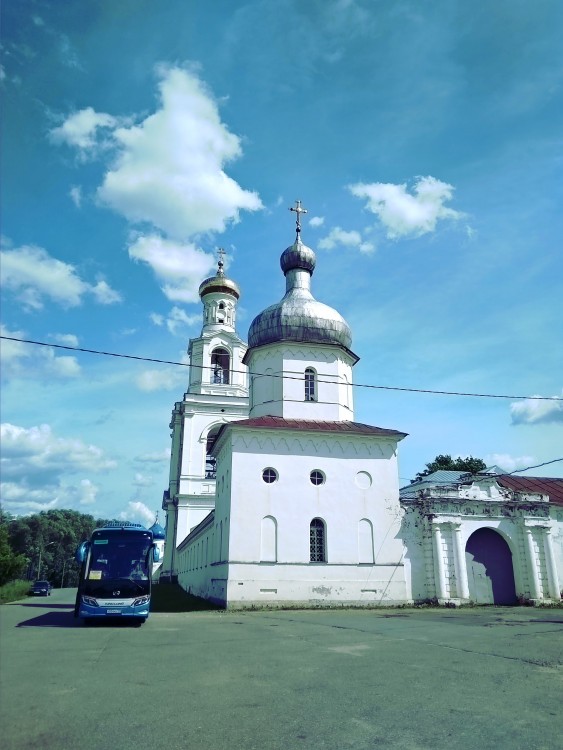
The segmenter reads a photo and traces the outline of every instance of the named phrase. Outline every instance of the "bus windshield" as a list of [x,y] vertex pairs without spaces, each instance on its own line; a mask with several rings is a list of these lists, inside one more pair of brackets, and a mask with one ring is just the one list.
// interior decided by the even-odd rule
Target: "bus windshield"
[[123,533],[104,530],[103,532],[95,532],[93,536],[84,579],[83,594],[101,597],[114,593],[117,585],[121,597],[136,597],[150,592],[150,571],[151,557],[150,552],[152,541],[151,533],[143,532],[135,533],[130,531]]

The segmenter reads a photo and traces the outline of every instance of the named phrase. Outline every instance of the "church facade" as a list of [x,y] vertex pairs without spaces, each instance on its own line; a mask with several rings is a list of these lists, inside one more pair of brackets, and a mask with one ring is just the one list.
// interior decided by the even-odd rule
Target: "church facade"
[[[559,600],[563,572],[562,509],[543,494],[506,489],[491,475],[451,483],[447,487],[429,484],[399,490],[397,446],[407,435],[397,430],[355,422],[352,371],[359,357],[353,352],[351,330],[338,312],[314,299],[310,285],[316,262],[315,253],[301,242],[298,202],[296,241],[282,253],[280,264],[286,280],[286,295],[253,319],[246,344],[235,332],[236,308],[240,293],[236,284],[225,276],[221,260],[216,275],[200,284],[204,320],[200,337],[190,341],[190,383],[182,401],[175,403],[171,422],[172,450],[169,486],[162,501],[166,516],[166,543],[160,581],[177,580],[186,591],[229,608],[292,606],[379,606],[430,600],[446,603]],[[501,547],[505,557],[492,587],[489,557],[498,558]],[[499,575],[508,577],[508,583],[498,583]]]

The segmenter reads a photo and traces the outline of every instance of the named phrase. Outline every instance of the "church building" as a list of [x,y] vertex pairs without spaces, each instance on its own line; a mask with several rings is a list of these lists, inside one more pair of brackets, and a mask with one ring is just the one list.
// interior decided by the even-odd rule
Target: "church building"
[[[561,514],[550,514],[550,498],[534,492],[515,499],[491,477],[449,486],[448,495],[434,495],[430,485],[400,494],[397,450],[406,433],[355,421],[352,371],[359,358],[353,351],[350,327],[338,312],[314,298],[310,285],[316,262],[315,253],[301,242],[300,214],[306,211],[296,202],[296,241],[281,254],[280,264],[287,283],[284,298],[259,314],[250,325],[247,346],[235,331],[239,286],[225,276],[222,258],[215,276],[205,280],[198,289],[203,305],[202,334],[189,342],[190,374],[188,391],[174,407],[171,423],[172,448],[169,486],[162,501],[166,516],[166,540],[160,582],[175,580],[188,592],[229,608],[292,606],[389,606],[424,600],[458,604],[494,596],[476,576],[481,569],[466,559],[468,536],[482,527],[510,538],[505,543],[515,562],[516,580],[501,590],[515,601],[517,596],[534,600],[558,600],[563,563]],[[532,546],[506,530],[516,518],[532,530]],[[477,526],[469,503],[482,503],[485,521]],[[490,523],[493,498],[498,500],[495,510],[504,523]],[[505,510],[520,504],[508,521]]]

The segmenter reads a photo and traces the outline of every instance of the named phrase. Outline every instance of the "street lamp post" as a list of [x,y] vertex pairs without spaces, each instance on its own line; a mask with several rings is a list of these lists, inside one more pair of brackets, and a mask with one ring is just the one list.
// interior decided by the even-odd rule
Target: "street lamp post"
[[64,585],[64,579],[66,563],[68,562],[72,562],[73,558],[68,558],[63,561],[63,566],[61,578],[61,584],[60,588],[62,589]]
[[50,542],[45,545],[40,546],[39,551],[39,555],[37,573],[37,580],[41,579],[40,578],[41,564],[42,553],[44,548],[52,545],[56,543],[54,542]]

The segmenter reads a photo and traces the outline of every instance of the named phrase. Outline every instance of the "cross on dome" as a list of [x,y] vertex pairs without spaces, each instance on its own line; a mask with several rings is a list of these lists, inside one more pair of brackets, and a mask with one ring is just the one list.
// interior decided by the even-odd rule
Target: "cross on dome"
[[218,258],[219,258],[218,263],[218,272],[219,274],[223,273],[224,263],[225,252],[223,248],[219,248],[217,252]]
[[290,207],[289,210],[296,213],[296,237],[298,240],[301,230],[300,215],[303,213],[308,213],[307,209],[303,208],[300,200],[295,200],[296,206],[294,207]]

